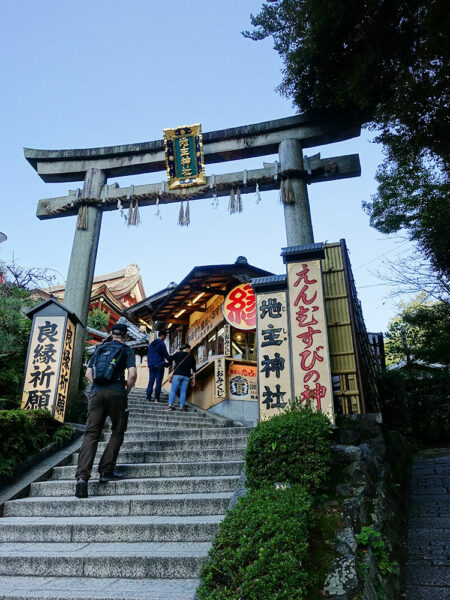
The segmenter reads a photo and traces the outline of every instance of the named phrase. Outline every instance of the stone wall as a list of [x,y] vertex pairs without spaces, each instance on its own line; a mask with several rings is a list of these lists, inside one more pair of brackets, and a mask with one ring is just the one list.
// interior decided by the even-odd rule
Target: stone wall
[[[405,440],[400,435],[384,432],[379,414],[341,416],[337,422],[336,443],[332,448],[335,475],[334,490],[340,499],[342,508],[341,515],[344,526],[337,534],[334,548],[339,556],[334,560],[324,586],[325,597],[334,600],[397,600],[400,596],[400,571],[397,564],[402,562],[404,534],[406,520],[405,489],[409,467]],[[370,546],[358,547],[357,536],[366,525],[381,533],[381,539],[385,544],[385,553],[390,558],[382,563]]]

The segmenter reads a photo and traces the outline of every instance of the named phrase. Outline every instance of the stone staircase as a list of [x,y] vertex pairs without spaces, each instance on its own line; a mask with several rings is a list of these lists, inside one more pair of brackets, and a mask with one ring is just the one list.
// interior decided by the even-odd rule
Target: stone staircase
[[450,600],[450,448],[426,450],[417,455],[412,463],[409,498],[408,531],[408,549],[405,574],[406,600]]
[[[207,554],[219,523],[223,518],[240,477],[247,437],[252,430],[192,408],[187,412],[165,412],[165,404],[146,403],[144,390],[133,390],[129,399],[130,414],[128,430],[118,458],[118,468],[125,476],[125,480],[98,484],[95,464],[89,486],[89,499],[76,499],[74,493],[77,455],[72,455],[72,464],[54,468],[51,480],[32,483],[29,497],[7,502],[0,523],[0,598],[7,600],[43,599],[50,600],[76,599],[127,600],[190,600],[194,598],[201,566]],[[103,433],[96,462],[106,444],[108,433]]]

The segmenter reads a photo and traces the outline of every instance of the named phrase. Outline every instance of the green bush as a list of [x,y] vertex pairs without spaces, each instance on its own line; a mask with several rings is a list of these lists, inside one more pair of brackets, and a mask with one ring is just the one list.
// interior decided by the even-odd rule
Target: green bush
[[390,559],[386,544],[382,538],[381,534],[371,526],[364,526],[356,537],[356,541],[359,546],[366,549],[371,548],[378,569],[382,576],[391,575],[398,576],[398,570],[399,566],[398,562]]
[[67,424],[63,424],[53,433],[52,441],[62,446],[65,441],[71,438],[74,431],[71,425]]
[[250,436],[247,447],[245,459],[245,468],[249,489],[256,489],[276,483],[299,484],[310,492],[316,492],[325,482],[331,463],[330,445],[331,437],[331,425],[327,417],[320,411],[314,411],[308,407],[301,407],[295,404],[292,409],[269,420],[260,422]]
[[403,369],[387,371],[379,376],[378,387],[383,420],[388,429],[396,429],[406,435],[414,437],[427,446],[447,445],[450,441],[450,373],[447,369],[407,368]]
[[10,475],[16,465],[21,463],[27,458],[35,454],[41,449],[53,441],[61,443],[72,435],[73,429],[67,425],[60,426],[51,416],[47,410],[27,411],[19,409],[15,410],[0,410],[0,475]]
[[7,292],[2,289],[0,293],[0,387],[3,398],[15,401],[19,399],[31,325],[31,321],[23,314],[31,308],[31,302],[26,291],[11,289]]
[[245,497],[239,500],[235,507],[227,514],[219,529],[208,558],[203,566],[198,594],[200,600],[301,600],[307,597],[309,577],[307,571],[309,547],[309,533],[312,517],[312,497],[297,485],[283,489],[268,488],[251,492]]

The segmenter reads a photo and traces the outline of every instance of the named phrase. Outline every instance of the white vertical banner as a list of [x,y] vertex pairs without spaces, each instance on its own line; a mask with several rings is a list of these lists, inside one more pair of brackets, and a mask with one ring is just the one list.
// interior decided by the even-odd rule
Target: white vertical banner
[[257,291],[256,295],[257,301],[257,351],[258,373],[259,407],[260,420],[265,420],[284,411],[292,400],[291,381],[291,361],[288,335],[287,298],[285,291],[270,291],[261,293]]
[[295,397],[304,402],[323,412],[333,421],[333,397],[325,307],[320,259],[306,260],[298,260],[294,262],[288,262],[287,267],[288,293],[288,306],[290,321],[290,331],[293,379]]
[[225,361],[224,357],[219,357],[214,359],[215,383],[215,398],[226,398],[226,382]]

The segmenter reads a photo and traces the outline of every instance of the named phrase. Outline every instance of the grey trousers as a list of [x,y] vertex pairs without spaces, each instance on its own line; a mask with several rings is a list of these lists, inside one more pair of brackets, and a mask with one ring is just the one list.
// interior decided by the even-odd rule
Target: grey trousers
[[98,468],[99,473],[112,473],[116,465],[117,457],[127,428],[128,416],[128,402],[126,393],[107,389],[98,391],[89,398],[89,408],[84,438],[80,449],[76,474],[76,479],[83,479],[87,481],[90,477],[92,468],[105,420],[109,416],[112,423],[112,430],[110,439],[102,455]]

